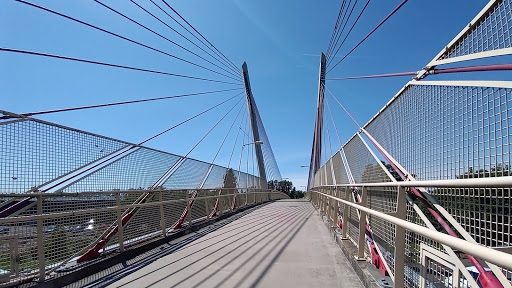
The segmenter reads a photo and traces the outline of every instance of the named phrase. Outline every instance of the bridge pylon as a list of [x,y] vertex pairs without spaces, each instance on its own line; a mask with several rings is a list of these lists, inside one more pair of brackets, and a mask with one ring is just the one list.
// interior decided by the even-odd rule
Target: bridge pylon
[[321,157],[322,149],[321,151],[322,143],[323,120],[324,106],[324,93],[325,85],[326,63],[326,58],[323,52],[320,56],[319,79],[318,89],[317,108],[314,132],[310,165],[308,181],[308,190],[314,186],[314,176],[320,167]]
[[[242,66],[242,70],[245,89],[247,102],[248,112],[249,117],[253,136],[253,141],[256,142],[261,141],[256,116],[257,115],[256,110],[255,103],[252,92],[249,77],[247,65],[245,61]],[[265,167],[261,145],[255,145],[255,150],[256,158],[258,166],[259,177],[266,182],[267,182]],[[263,145],[271,145],[268,143],[263,143]]]

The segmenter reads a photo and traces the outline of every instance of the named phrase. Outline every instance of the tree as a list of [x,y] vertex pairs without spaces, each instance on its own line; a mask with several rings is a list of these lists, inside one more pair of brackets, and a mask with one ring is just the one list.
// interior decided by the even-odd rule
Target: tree
[[271,190],[278,190],[279,184],[277,180],[271,180],[267,182],[267,188]]
[[290,191],[291,192],[293,187],[293,183],[291,181],[283,180],[279,182],[278,181],[278,186],[277,190],[278,190],[288,195],[290,195]]
[[232,168],[229,168],[224,176],[223,184],[223,188],[237,188],[237,178]]
[[400,176],[395,170],[392,166],[391,164],[384,162],[386,161],[381,161],[381,162],[386,168],[390,174],[394,177],[396,181],[403,181],[403,180]]
[[293,187],[291,192],[289,196],[290,196],[291,199],[299,199],[304,197],[304,192],[300,190],[296,190],[296,189],[297,188]]

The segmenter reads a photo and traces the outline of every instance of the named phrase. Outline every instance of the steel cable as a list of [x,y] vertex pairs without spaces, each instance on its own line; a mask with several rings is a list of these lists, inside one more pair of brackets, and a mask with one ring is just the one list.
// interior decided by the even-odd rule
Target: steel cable
[[[176,56],[161,50],[142,43],[113,32],[94,25],[70,16],[56,11],[45,7],[21,0],[15,0],[15,1],[43,10],[62,17],[89,27],[103,32],[113,36],[143,47],[170,57],[192,65],[223,76],[239,81],[239,80],[208,68]],[[94,1],[114,11],[116,11],[100,2],[96,0]],[[124,15],[117,12],[121,15],[125,16]]]
[[409,0],[404,0],[392,11],[374,28],[355,46],[341,59],[329,70],[326,73],[326,74],[333,70],[339,64],[356,49],[368,38],[381,26],[392,16]]
[[[210,54],[202,48],[185,36],[178,31],[173,28],[158,17],[145,8],[141,6],[141,5],[132,0],[130,0],[131,2],[139,8],[144,11],[158,21],[179,35],[207,54],[211,57],[223,64],[223,63],[214,56]],[[240,75],[227,70],[223,68],[203,57],[178,44],[174,44],[185,50],[189,52],[203,60],[234,76],[238,77],[242,79]],[[173,43],[175,43],[173,41],[169,40]],[[233,68],[229,67],[227,67],[231,69]],[[163,38],[167,39],[166,37]]]
[[65,56],[45,53],[32,51],[15,49],[11,48],[0,47],[0,51],[19,53],[24,54],[54,58],[73,61],[105,66],[125,69],[138,71],[159,74],[164,75],[184,78],[198,80],[220,83],[236,85],[243,85],[243,84],[211,79],[172,73],[154,70],[147,69],[128,66],[91,60],[84,59]]

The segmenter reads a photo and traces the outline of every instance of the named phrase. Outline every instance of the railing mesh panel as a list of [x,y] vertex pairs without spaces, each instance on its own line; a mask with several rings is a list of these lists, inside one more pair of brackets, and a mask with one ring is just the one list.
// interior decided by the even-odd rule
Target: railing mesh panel
[[344,147],[345,152],[347,159],[348,165],[350,169],[356,183],[386,182],[391,181],[376,161],[369,151],[365,146],[362,141],[358,136],[354,136]]
[[333,171],[335,176],[336,182],[335,184],[348,184],[350,183],[348,179],[346,168],[342,160],[340,151],[338,151],[331,159],[333,166]]
[[509,145],[512,141],[510,134],[512,127],[512,98],[511,89],[478,87],[413,85],[407,88],[396,100],[368,125],[367,131],[403,166],[419,180],[433,180],[508,176],[511,157]]
[[184,189],[197,188],[200,184],[209,168],[209,164],[204,162],[199,161],[192,159],[187,159],[176,170],[163,185],[167,189]]
[[329,185],[333,185],[333,178],[331,164],[331,159],[329,159],[326,163],[325,165],[326,169],[326,173],[327,183],[325,184]]
[[142,148],[121,159],[91,174],[72,185],[64,189],[64,192],[110,191],[115,190],[147,189],[153,186],[163,174],[177,162],[181,158],[178,156],[146,148]]
[[460,39],[441,56],[438,60],[471,54],[481,52],[506,48],[510,48],[511,46],[512,13],[510,0],[503,1],[497,1],[499,4],[489,11],[488,15],[481,20]]
[[[202,188],[207,189],[217,188],[221,188],[224,187],[224,180],[227,175],[228,169],[218,166],[213,166]],[[231,170],[231,173],[233,173],[233,170]]]
[[261,118],[257,107],[254,105],[255,114],[256,118],[257,126],[261,142],[262,140],[264,145],[260,145],[263,155],[266,174],[267,181],[276,180],[281,181],[281,174],[271,146]]
[[4,193],[19,193],[29,191],[57,177],[72,171],[80,167],[103,157],[127,145],[120,141],[94,135],[36,120],[27,120],[23,121],[13,121],[2,123],[0,127],[0,191]]

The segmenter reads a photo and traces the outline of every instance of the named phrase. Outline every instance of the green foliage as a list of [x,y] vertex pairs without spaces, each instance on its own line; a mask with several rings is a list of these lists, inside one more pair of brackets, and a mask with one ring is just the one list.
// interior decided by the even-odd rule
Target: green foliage
[[480,169],[476,171],[474,171],[473,167],[469,167],[468,171],[456,177],[459,179],[479,178],[494,177],[511,176],[510,166],[507,164],[503,164],[501,163],[496,165],[496,166],[491,168],[491,171],[486,170],[484,169]]
[[395,170],[392,166],[391,164],[384,162],[386,161],[381,161],[382,163],[386,168],[390,174],[394,177],[396,181],[403,181],[403,180],[400,176]]
[[278,190],[288,195],[290,195],[291,192],[293,187],[293,183],[291,181],[283,180],[279,182],[278,181],[278,186],[277,190]]
[[304,192],[299,190],[295,190],[295,187],[294,187],[289,195],[290,198],[293,199],[299,199],[304,197]]
[[237,178],[235,174],[233,168],[232,170],[231,168],[227,170],[225,176],[224,174],[223,188],[237,188]]

